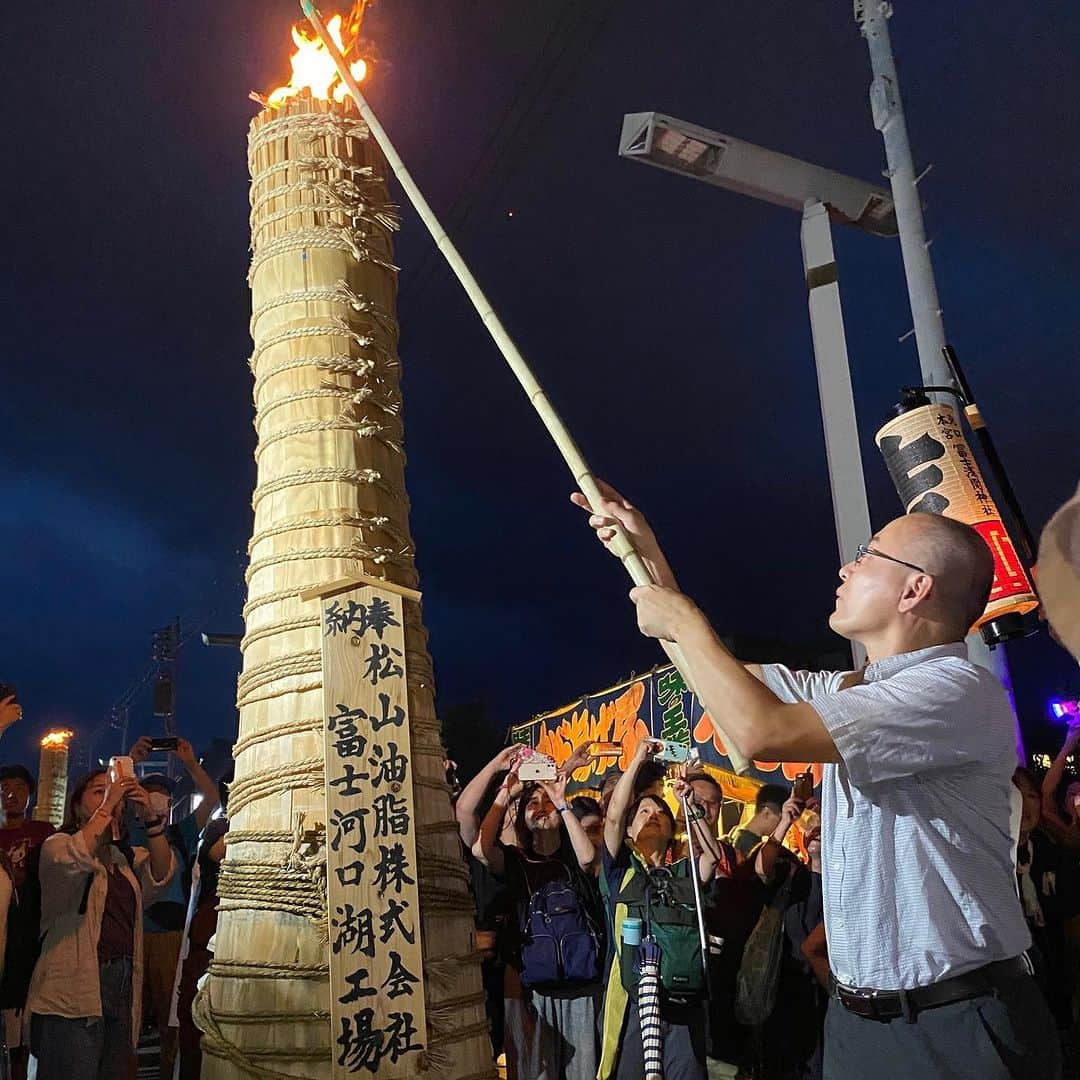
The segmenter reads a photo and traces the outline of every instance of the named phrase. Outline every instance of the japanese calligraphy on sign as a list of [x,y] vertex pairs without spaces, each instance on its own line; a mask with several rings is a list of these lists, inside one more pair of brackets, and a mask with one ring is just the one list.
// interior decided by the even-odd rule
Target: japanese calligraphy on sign
[[321,601],[327,829],[327,880],[334,1079],[367,1075],[386,1080],[416,1076],[420,1072],[419,1055],[425,1048],[426,1030],[415,841],[415,823],[402,600],[396,593],[362,586]]
[[943,514],[968,523],[979,532],[994,557],[995,575],[989,602],[979,624],[1011,611],[1023,613],[1039,605],[1030,581],[980,471],[955,410],[946,402],[912,409],[889,421],[876,433],[876,440],[906,512],[923,511]]

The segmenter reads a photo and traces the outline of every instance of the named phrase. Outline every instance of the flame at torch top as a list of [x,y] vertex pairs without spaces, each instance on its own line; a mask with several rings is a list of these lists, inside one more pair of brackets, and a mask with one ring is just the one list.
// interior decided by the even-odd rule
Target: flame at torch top
[[66,729],[58,729],[48,733],[41,739],[40,746],[43,748],[66,748],[70,739],[73,737],[73,731]]
[[[295,24],[290,31],[297,50],[290,59],[292,73],[289,83],[273,90],[264,98],[259,95],[251,95],[269,107],[278,108],[287,100],[307,89],[313,98],[343,102],[349,94],[346,86],[342,83],[334,62],[323,43],[318,37],[310,38]],[[357,48],[364,11],[370,0],[357,0],[346,19],[337,14],[327,21],[327,29],[334,43],[345,57]],[[357,81],[364,81],[369,66],[363,58],[350,63],[350,71]],[[348,36],[347,44],[343,39],[343,22]]]

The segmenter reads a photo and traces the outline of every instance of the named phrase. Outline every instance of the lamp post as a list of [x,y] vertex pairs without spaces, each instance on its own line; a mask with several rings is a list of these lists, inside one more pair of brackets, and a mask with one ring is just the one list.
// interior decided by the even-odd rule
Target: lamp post
[[[898,233],[892,196],[882,187],[656,112],[628,114],[624,117],[619,153],[625,157],[802,213],[801,244],[838,550],[842,565],[850,561],[871,531],[831,230],[832,222],[854,226],[873,235],[891,237]],[[862,646],[852,642],[853,658],[858,667],[866,657]]]

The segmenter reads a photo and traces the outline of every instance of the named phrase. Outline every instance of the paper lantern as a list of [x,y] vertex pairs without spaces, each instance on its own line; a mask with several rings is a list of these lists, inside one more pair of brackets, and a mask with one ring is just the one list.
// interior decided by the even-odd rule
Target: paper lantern
[[1038,607],[1038,598],[982,476],[954,409],[948,404],[918,404],[886,423],[874,437],[906,512],[931,512],[957,519],[977,529],[994,557],[994,582],[985,612],[972,629],[979,628],[990,645],[1025,632],[1019,625],[1019,617]]

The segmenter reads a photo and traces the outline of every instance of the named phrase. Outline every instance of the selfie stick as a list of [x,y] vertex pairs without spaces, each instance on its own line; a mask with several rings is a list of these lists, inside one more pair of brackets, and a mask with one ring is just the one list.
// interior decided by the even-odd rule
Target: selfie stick
[[687,796],[683,794],[682,801],[687,831],[687,838],[690,862],[690,873],[692,878],[696,912],[702,953],[702,964],[705,987],[707,993],[709,985],[708,960],[708,944],[704,921],[701,894],[701,885],[698,874],[698,858],[695,851],[693,836],[693,822],[696,818],[692,817]]

